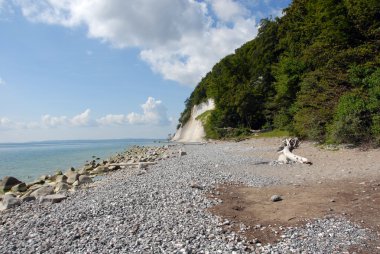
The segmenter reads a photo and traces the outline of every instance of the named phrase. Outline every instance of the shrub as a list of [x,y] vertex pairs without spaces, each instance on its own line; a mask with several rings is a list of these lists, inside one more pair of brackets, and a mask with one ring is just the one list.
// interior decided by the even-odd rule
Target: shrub
[[330,137],[331,141],[339,143],[349,143],[358,144],[368,140],[370,136],[370,128],[371,124],[370,113],[367,108],[365,97],[357,90],[356,91],[350,92],[342,96],[339,101],[334,118],[333,122],[329,129]]

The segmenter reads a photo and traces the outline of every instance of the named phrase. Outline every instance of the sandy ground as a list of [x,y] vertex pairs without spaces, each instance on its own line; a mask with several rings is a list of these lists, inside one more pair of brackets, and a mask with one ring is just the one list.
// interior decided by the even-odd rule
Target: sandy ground
[[[287,165],[277,165],[269,167],[265,165],[254,165],[246,170],[258,176],[267,176],[279,178],[281,182],[280,185],[257,188],[237,185],[227,185],[219,186],[216,192],[211,193],[209,197],[217,197],[223,200],[221,204],[212,208],[211,212],[223,218],[233,221],[233,225],[239,225],[240,222],[250,227],[243,235],[263,243],[274,243],[281,238],[281,231],[287,227],[301,226],[310,220],[332,216],[345,216],[355,223],[374,232],[375,240],[357,250],[354,246],[350,251],[360,253],[380,253],[380,149],[375,149],[364,151],[357,149],[341,149],[337,151],[324,150],[309,142],[304,142],[294,153],[307,158],[314,164],[310,165],[297,164]],[[253,139],[241,142],[238,151],[233,150],[241,155],[259,157],[267,161],[275,160],[277,156],[276,151],[282,139],[272,138],[270,139]],[[277,202],[270,201],[270,197],[275,194],[280,195],[284,200]]]

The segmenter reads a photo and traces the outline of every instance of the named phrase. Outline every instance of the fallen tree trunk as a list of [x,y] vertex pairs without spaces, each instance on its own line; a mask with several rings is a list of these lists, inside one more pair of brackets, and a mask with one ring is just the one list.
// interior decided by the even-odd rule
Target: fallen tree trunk
[[312,164],[307,158],[296,155],[293,153],[292,152],[294,149],[298,147],[300,143],[298,139],[299,138],[293,138],[291,139],[287,139],[283,141],[284,146],[280,147],[283,149],[278,153],[281,153],[278,159],[278,161],[283,163],[287,163],[290,161],[298,162],[299,163]]
[[158,163],[155,162],[143,162],[129,163],[123,162],[125,163],[121,162],[123,163],[113,163],[109,165],[112,166],[132,166],[147,165],[153,165]]

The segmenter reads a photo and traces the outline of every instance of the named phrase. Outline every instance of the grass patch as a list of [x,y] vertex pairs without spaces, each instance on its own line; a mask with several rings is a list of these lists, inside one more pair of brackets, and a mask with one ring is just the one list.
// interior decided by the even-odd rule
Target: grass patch
[[258,135],[254,135],[251,137],[260,138],[264,138],[281,137],[285,137],[290,136],[290,133],[288,131],[280,130],[271,130],[273,131],[269,131],[256,134]]
[[196,117],[196,120],[200,120],[204,126],[207,122],[207,121],[211,114],[212,110],[207,110],[209,111],[206,111],[200,115]]

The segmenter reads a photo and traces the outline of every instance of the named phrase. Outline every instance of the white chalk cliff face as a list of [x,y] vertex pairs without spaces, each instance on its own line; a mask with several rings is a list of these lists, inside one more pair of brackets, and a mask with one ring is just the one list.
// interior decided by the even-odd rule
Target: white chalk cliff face
[[194,106],[192,110],[190,119],[188,121],[185,125],[178,129],[175,135],[172,139],[172,141],[181,142],[200,142],[204,141],[205,133],[203,125],[201,121],[196,119],[198,116],[209,110],[213,110],[215,108],[215,104],[213,99],[209,99],[208,101],[195,106]]

